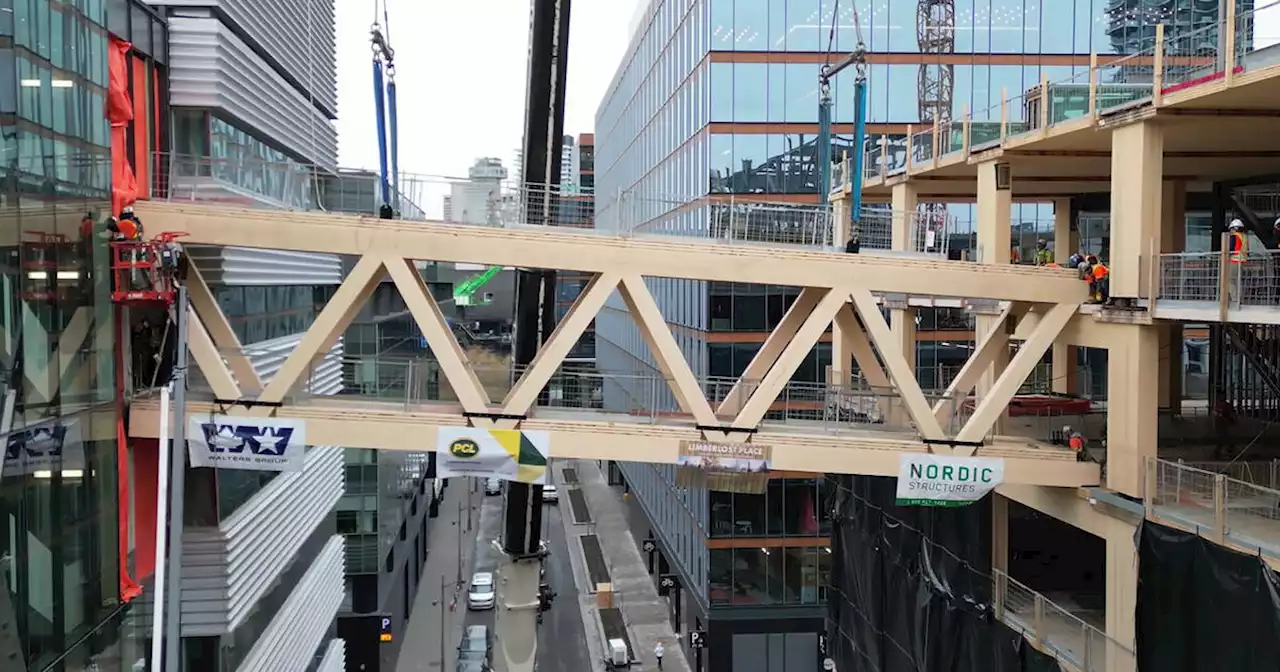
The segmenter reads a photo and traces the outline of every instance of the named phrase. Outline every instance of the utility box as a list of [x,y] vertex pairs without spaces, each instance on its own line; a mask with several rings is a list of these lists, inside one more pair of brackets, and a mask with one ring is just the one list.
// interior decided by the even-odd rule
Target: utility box
[[621,639],[616,638],[608,640],[609,663],[615,667],[628,667],[630,663],[629,655],[626,643]]

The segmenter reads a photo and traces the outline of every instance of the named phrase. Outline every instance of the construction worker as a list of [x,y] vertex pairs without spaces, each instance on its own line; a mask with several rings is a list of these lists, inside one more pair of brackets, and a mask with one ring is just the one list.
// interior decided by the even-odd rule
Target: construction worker
[[845,253],[856,254],[860,252],[860,242],[859,237],[855,232],[849,239],[846,244],[845,249]]
[[1241,286],[1243,267],[1247,260],[1249,252],[1248,236],[1245,232],[1243,223],[1239,218],[1235,218],[1229,223],[1227,243],[1228,260],[1232,266],[1229,272],[1228,285],[1228,298],[1237,301],[1241,299],[1242,286]]
[[1088,268],[1086,272],[1085,281],[1089,283],[1091,298],[1094,303],[1103,304],[1109,301],[1109,269],[1094,255],[1088,255],[1087,260]]
[[1086,263],[1086,254],[1082,248],[1068,258],[1067,264],[1068,268],[1079,269],[1082,264]]
[[[134,241],[141,241],[143,237],[143,225],[133,212],[132,207],[125,207],[118,217],[112,217],[108,220],[107,229],[113,242]],[[134,290],[147,289],[151,284],[149,275],[135,267],[130,273],[130,285],[129,289]],[[142,253],[137,249],[128,251],[128,260],[135,262],[142,261],[138,256]]]
[[1037,242],[1036,265],[1046,266],[1054,263],[1054,256],[1052,250],[1048,249],[1047,241],[1042,239]]
[[1228,250],[1230,262],[1234,264],[1242,264],[1246,261],[1248,254],[1248,241],[1247,234],[1245,234],[1243,222],[1238,218],[1232,220],[1228,228]]
[[1085,440],[1082,434],[1078,431],[1074,431],[1069,435],[1068,444],[1069,448],[1075,453],[1077,461],[1084,461],[1085,457]]

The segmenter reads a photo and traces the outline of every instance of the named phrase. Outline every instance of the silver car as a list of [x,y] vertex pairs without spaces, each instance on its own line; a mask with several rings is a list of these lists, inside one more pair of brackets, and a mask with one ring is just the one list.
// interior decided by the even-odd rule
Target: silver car
[[472,576],[468,597],[468,609],[473,610],[485,610],[495,608],[496,596],[493,573],[489,572],[477,572]]

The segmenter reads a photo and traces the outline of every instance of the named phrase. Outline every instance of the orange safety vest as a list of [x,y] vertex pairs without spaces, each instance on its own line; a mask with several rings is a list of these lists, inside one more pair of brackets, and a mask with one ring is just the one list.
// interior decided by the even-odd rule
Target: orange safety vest
[[1245,234],[1238,232],[1230,232],[1230,249],[1229,262],[1236,264],[1241,264],[1245,263],[1248,253],[1248,241]]
[[123,238],[127,240],[135,240],[139,238],[140,234],[138,226],[133,220],[127,219],[119,219],[117,225]]
[[1071,450],[1078,452],[1082,451],[1084,447],[1084,442],[1083,437],[1076,435],[1072,435],[1069,439],[1069,446]]
[[1100,281],[1106,278],[1109,272],[1106,266],[1100,263],[1091,268],[1091,276],[1094,281]]

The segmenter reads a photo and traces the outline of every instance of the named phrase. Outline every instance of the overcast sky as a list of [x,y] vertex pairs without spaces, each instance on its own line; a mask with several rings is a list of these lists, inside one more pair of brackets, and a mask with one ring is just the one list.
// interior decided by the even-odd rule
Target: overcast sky
[[[508,166],[521,143],[526,83],[530,0],[389,0],[391,43],[396,52],[401,172],[463,177],[475,157],[499,156]],[[593,130],[595,112],[629,40],[628,26],[641,0],[575,0],[572,4],[565,132],[574,136]],[[337,0],[337,32],[340,164],[345,167],[376,168],[378,160],[368,29],[373,19],[373,0]]]

